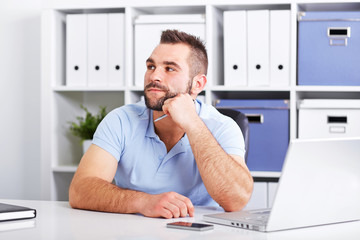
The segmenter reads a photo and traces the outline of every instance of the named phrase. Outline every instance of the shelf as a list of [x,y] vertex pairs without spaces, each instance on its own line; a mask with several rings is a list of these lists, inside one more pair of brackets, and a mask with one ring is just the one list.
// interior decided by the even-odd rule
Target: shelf
[[88,92],[86,91],[93,92],[108,92],[113,91],[111,92],[121,91],[125,91],[126,88],[123,86],[118,86],[114,87],[110,86],[100,87],[78,87],[60,86],[56,86],[58,87],[53,87],[53,91],[58,92]]
[[359,99],[360,97],[360,86],[296,86],[295,89],[297,97],[297,100],[302,99]]
[[295,90],[299,92],[360,92],[360,86],[299,86],[299,85],[295,87]]
[[133,86],[129,87],[129,90],[132,91],[143,91],[144,89],[144,87],[142,86]]
[[78,166],[72,165],[73,166],[69,165],[71,166],[58,166],[52,167],[52,171],[54,172],[61,173],[75,173],[77,169]]
[[299,11],[356,11],[360,10],[360,4],[357,2],[350,1],[346,0],[342,0],[341,3],[338,1],[333,2],[327,1],[306,2],[298,4]]
[[252,176],[252,177],[257,178],[280,178],[281,174],[281,172],[275,172],[259,171],[252,171],[250,172]]
[[222,10],[223,11],[227,11],[246,10],[259,10],[263,9],[276,10],[289,10],[290,8],[290,3],[279,3],[281,4],[276,3],[264,4],[264,1],[257,2],[253,1],[252,0],[251,4],[236,4],[232,5],[226,4],[214,4],[214,6]]
[[223,88],[217,88],[217,90],[211,90],[211,96],[212,102],[216,102],[219,99],[290,99],[290,90],[281,89],[267,88],[267,90],[264,90],[260,88],[255,88],[238,90],[234,89]]
[[211,86],[209,89],[209,90],[214,91],[252,91],[252,92],[256,91],[267,92],[286,92],[290,91],[290,87],[289,86],[281,87],[262,86],[222,86],[219,85],[215,86]]

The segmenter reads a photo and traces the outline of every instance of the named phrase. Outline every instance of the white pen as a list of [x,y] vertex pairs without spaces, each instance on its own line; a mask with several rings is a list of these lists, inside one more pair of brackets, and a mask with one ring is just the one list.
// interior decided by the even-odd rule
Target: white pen
[[165,114],[160,117],[154,120],[154,122],[156,122],[168,116],[168,115]]
[[[168,116],[168,115],[165,114],[155,120],[153,121],[156,122]],[[195,100],[193,99],[194,104],[195,102]]]

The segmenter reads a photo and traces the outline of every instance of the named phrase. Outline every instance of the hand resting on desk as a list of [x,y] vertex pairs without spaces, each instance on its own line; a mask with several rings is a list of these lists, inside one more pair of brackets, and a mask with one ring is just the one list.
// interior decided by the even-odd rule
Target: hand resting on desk
[[186,197],[175,192],[167,192],[162,194],[152,195],[148,194],[143,200],[144,205],[140,211],[144,216],[151,217],[157,217],[172,218],[185,217],[189,214],[190,218],[194,216],[194,207],[190,199]]
[[194,208],[190,199],[175,192],[167,192],[155,195],[128,189],[123,189],[111,183],[114,177],[117,166],[117,161],[113,156],[101,148],[95,145],[91,145],[89,149],[83,157],[75,174],[69,190],[69,203],[74,208],[120,213],[140,213],[148,217],[154,217],[175,218],[188,216],[193,217],[194,213]]

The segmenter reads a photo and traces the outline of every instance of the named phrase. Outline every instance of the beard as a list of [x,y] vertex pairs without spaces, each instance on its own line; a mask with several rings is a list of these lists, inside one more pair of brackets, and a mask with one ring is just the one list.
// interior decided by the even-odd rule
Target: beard
[[[171,92],[167,87],[162,85],[157,82],[152,82],[147,85],[146,85],[144,89],[145,103],[147,107],[148,108],[157,111],[162,111],[162,107],[165,101],[168,99],[175,97],[182,92]],[[147,96],[146,91],[147,88],[151,88],[151,87],[160,89],[164,91],[165,91],[165,96],[162,97],[158,99],[151,101],[149,97]],[[193,81],[189,80],[187,88],[185,92],[182,93],[186,93],[191,94],[192,82]]]

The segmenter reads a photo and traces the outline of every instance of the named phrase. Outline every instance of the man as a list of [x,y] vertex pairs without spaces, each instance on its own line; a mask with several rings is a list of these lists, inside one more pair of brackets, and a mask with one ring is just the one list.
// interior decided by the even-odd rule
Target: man
[[[234,121],[222,115],[212,107],[194,99],[205,88],[207,68],[207,55],[205,47],[199,39],[185,33],[174,30],[163,31],[160,42],[146,62],[147,66],[144,84],[145,103],[130,104],[116,109],[109,113],[99,126],[94,136],[93,143],[82,159],[71,184],[69,192],[70,205],[75,208],[122,213],[139,213],[149,217],[177,218],[194,215],[194,205],[221,206],[227,211],[236,211],[244,207],[250,198],[253,185],[252,178],[244,161],[244,142],[241,131]],[[112,184],[114,178],[116,185]]]

